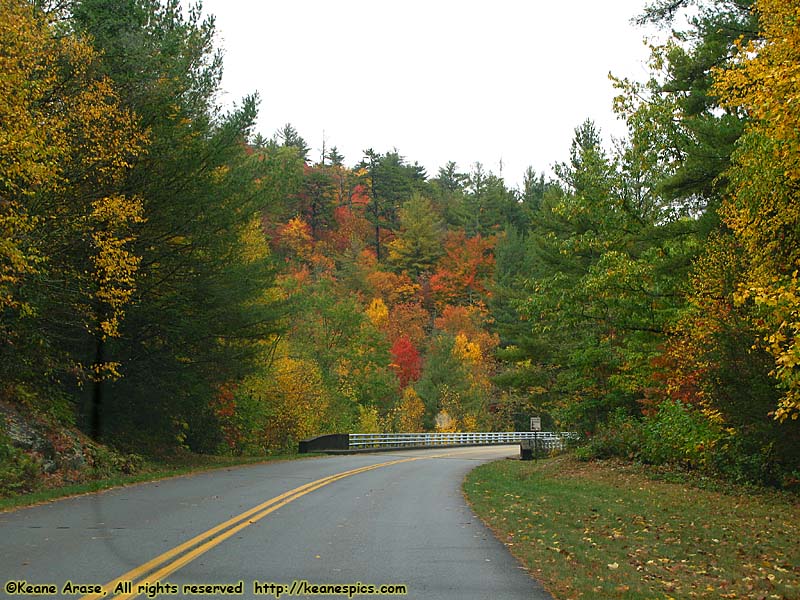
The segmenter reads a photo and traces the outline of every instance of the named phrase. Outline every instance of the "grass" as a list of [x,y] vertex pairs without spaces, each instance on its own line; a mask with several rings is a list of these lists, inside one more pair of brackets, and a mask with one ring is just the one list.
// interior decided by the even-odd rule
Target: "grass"
[[640,467],[612,462],[583,463],[568,455],[537,462],[502,461],[480,466],[469,474],[463,486],[473,508],[524,565],[559,600],[580,598],[631,599],[726,598],[770,600],[800,599],[800,502],[796,495],[775,492],[702,489],[691,484],[656,480]]
[[301,455],[296,454],[276,455],[257,457],[242,457],[199,455],[187,454],[161,459],[157,462],[147,462],[141,470],[129,475],[119,475],[91,480],[86,482],[43,489],[27,494],[0,498],[0,512],[6,511],[21,507],[48,502],[61,498],[95,492],[116,487],[157,480],[215,469],[282,460],[298,459],[319,455],[310,453]]

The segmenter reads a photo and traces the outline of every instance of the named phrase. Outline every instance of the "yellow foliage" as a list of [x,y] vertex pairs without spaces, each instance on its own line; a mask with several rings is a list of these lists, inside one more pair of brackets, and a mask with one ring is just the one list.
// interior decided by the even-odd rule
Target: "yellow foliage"
[[270,254],[269,246],[261,224],[261,218],[257,216],[251,219],[242,230],[241,237],[243,252],[243,260],[247,263],[251,263],[266,259]]
[[270,414],[268,429],[265,434],[268,445],[280,448],[317,433],[322,430],[324,416],[328,408],[329,400],[325,390],[320,369],[315,361],[284,356],[278,356],[273,363],[271,377],[267,379],[261,378],[249,381],[246,387],[250,395],[263,398],[268,405]]
[[459,418],[462,412],[461,399],[458,392],[449,388],[447,385],[443,385],[439,392],[439,411],[435,418],[435,422],[436,430],[440,432],[456,432],[461,431]]
[[359,418],[358,421],[358,433],[381,433],[382,429],[378,412],[375,407],[366,407],[362,405],[358,405]]
[[800,335],[800,282],[798,278],[798,271],[794,271],[790,279],[783,283],[754,287],[742,292],[739,297],[741,302],[752,296],[756,304],[766,308],[770,327],[763,337],[767,349],[775,358],[775,369],[770,373],[783,385],[784,393],[774,414],[775,418],[782,421],[788,418],[796,421],[800,414],[800,347],[797,340]]
[[739,48],[740,67],[717,71],[715,88],[725,106],[745,110],[753,120],[755,127],[768,129],[771,138],[782,143],[775,149],[775,155],[783,167],[788,178],[796,180],[800,177],[800,149],[798,145],[800,114],[800,26],[800,7],[797,0],[757,0],[756,5],[765,42],[755,41]]
[[454,418],[445,410],[440,410],[435,419],[436,432],[451,433],[458,431],[458,421]]
[[279,231],[281,245],[298,258],[304,260],[309,260],[313,252],[313,240],[310,226],[300,217],[294,217],[281,227]]
[[127,199],[123,197],[114,197],[100,200],[93,203],[92,217],[97,225],[92,237],[95,252],[92,258],[94,265],[94,276],[97,287],[95,297],[106,307],[98,324],[104,336],[115,336],[119,334],[118,327],[135,287],[135,275],[139,266],[140,258],[131,253],[126,247],[134,238],[125,234],[130,224],[143,222],[141,202],[137,199]]
[[413,252],[413,248],[411,243],[409,240],[402,238],[396,238],[387,245],[388,253],[388,260],[390,264],[399,264],[405,257]]
[[380,328],[384,327],[388,322],[389,313],[388,308],[381,298],[374,298],[366,310],[366,314],[370,321],[375,327]]
[[455,339],[455,340],[452,352],[453,356],[467,364],[478,365],[482,362],[482,352],[479,344],[474,342],[470,342],[465,334],[458,334]]
[[476,417],[472,414],[468,414],[463,417],[461,430],[467,432],[473,432],[478,430],[478,421]]
[[729,172],[732,183],[732,196],[727,199],[722,211],[726,222],[742,244],[750,261],[737,295],[738,302],[752,301],[763,310],[764,318],[754,323],[763,333],[763,342],[776,361],[773,373],[785,393],[773,415],[779,420],[796,419],[800,413],[800,350],[796,342],[800,331],[800,297],[797,274],[800,264],[800,203],[797,198],[797,190],[800,185],[800,2],[796,0],[757,0],[756,5],[764,39],[739,48],[739,64],[730,69],[717,71],[715,89],[723,105],[733,110],[743,111],[752,119],[740,143]]
[[129,251],[133,225],[142,221],[141,200],[108,193],[144,148],[146,137],[138,128],[134,115],[120,107],[110,80],[96,77],[96,54],[92,47],[76,37],[57,31],[40,11],[24,0],[0,0],[0,127],[0,312],[10,308],[22,316],[35,314],[35,308],[21,303],[16,294],[27,278],[37,273],[55,285],[66,281],[73,292],[70,309],[79,315],[88,330],[102,337],[118,335],[118,325],[133,292],[139,259]]
[[396,429],[401,432],[418,432],[423,430],[423,419],[425,411],[425,407],[423,402],[413,388],[409,386],[404,389],[403,396],[399,405],[397,408]]

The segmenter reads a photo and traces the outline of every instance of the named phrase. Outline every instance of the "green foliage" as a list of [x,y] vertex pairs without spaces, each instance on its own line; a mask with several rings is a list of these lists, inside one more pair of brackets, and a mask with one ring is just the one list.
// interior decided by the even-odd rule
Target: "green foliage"
[[507,189],[502,178],[490,172],[486,172],[480,162],[476,163],[466,182],[465,193],[463,200],[463,213],[460,224],[468,236],[488,236],[510,225],[518,227],[523,224],[523,215],[515,194]]
[[643,418],[634,418],[622,411],[615,412],[605,425],[576,450],[576,456],[582,460],[620,458],[672,469],[686,470],[723,479],[734,483],[792,488],[796,486],[796,458],[789,458],[771,438],[769,431],[761,426],[759,435],[754,431],[738,431],[724,428],[697,410],[676,400],[662,402],[656,414]]
[[298,131],[289,123],[288,123],[276,132],[272,142],[275,146],[281,146],[285,148],[291,148],[295,150],[304,163],[308,161],[308,154],[310,149],[304,139],[300,136]]
[[10,439],[0,431],[0,497],[6,497],[34,492],[41,484],[42,470],[40,462],[20,449],[13,446]]
[[397,238],[388,245],[388,262],[398,269],[416,277],[432,270],[438,258],[443,254],[442,245],[443,224],[434,217],[435,213],[429,200],[421,196],[417,195],[405,202],[399,212],[400,231]]
[[[576,128],[567,160],[555,164],[553,181],[529,168],[518,191],[478,163],[466,174],[450,161],[433,177],[398,153],[369,151],[352,170],[334,146],[317,165],[309,164],[306,140],[288,123],[270,140],[253,134],[259,99],[248,96],[226,114],[217,106],[222,64],[211,19],[175,0],[78,0],[53,9],[58,25],[25,0],[0,0],[5,93],[0,108],[0,396],[24,407],[69,421],[121,447],[260,454],[286,448],[314,433],[405,427],[451,429],[524,427],[531,413],[545,417],[546,426],[593,433],[583,457],[620,456],[781,485],[792,477],[800,460],[797,423],[798,221],[793,192],[798,175],[794,18],[778,0],[745,0],[653,2],[641,19],[671,26],[685,7],[697,6],[683,29],[652,50],[650,79],[642,84],[619,78],[615,108],[628,124],[628,136],[610,148],[589,119]],[[16,485],[33,464],[14,450],[6,451],[7,479]],[[139,468],[136,463],[99,452],[95,461],[100,473]],[[402,339],[414,353],[390,352]]]
[[[699,2],[695,14],[689,18],[687,29],[673,31],[673,35],[664,45],[655,47],[651,59],[652,79],[644,85],[625,82],[621,85],[627,98],[619,107],[627,105],[632,111],[622,110],[660,140],[662,156],[669,157],[669,170],[658,186],[669,199],[693,202],[697,198],[712,209],[718,205],[726,184],[725,171],[735,144],[743,130],[743,120],[740,114],[719,110],[719,100],[713,89],[713,69],[731,65],[737,40],[748,41],[758,37],[758,16],[752,9],[753,0],[724,0],[717,2]],[[676,25],[676,15],[691,2],[654,2],[643,14],[640,20],[653,22],[665,28]]]
[[398,226],[398,211],[402,203],[410,199],[414,193],[421,191],[425,176],[425,170],[416,163],[408,164],[396,150],[382,155],[369,148],[358,168],[364,173],[369,195],[369,202],[365,215],[375,233],[371,241],[378,261],[384,259],[383,239],[386,232],[396,230]]
[[775,444],[753,435],[730,435],[719,441],[715,451],[709,458],[708,464],[712,472],[722,475],[726,479],[737,483],[779,487],[795,490],[799,489],[798,463],[796,455],[791,461],[786,461],[786,456],[776,451]]
[[[143,197],[144,217],[133,248],[141,260],[140,278],[144,282],[136,291],[119,340],[104,344],[103,355],[122,366],[121,379],[92,390],[92,415],[102,423],[106,435],[163,438],[180,435],[194,448],[209,451],[218,444],[214,415],[208,405],[219,387],[252,371],[258,353],[254,341],[274,331],[275,308],[265,301],[264,292],[273,279],[272,267],[267,255],[255,256],[244,240],[251,222],[281,189],[286,160],[281,150],[248,154],[245,145],[255,120],[257,99],[247,98],[229,114],[221,114],[214,101],[221,72],[221,58],[213,46],[213,20],[201,18],[198,8],[185,14],[177,1],[134,0],[113,7],[107,2],[88,0],[75,4],[74,26],[90,36],[103,55],[103,69],[120,87],[123,101],[149,127],[151,142],[147,157],[135,163],[118,185]],[[301,169],[301,159],[294,153],[295,169]]]
[[428,354],[424,371],[414,388],[425,405],[424,426],[429,429],[433,429],[436,416],[440,409],[440,402],[445,390],[455,390],[456,393],[465,391],[466,379],[463,367],[453,353],[455,338],[450,335],[441,334],[434,339]]
[[[558,407],[559,420],[566,426],[593,431],[618,407],[631,413],[650,384],[651,361],[666,338],[666,327],[680,305],[681,276],[695,250],[689,236],[673,238],[683,227],[659,209],[650,184],[633,159],[635,144],[622,150],[622,154],[610,158],[603,149],[598,132],[590,121],[576,129],[569,162],[558,165],[560,185],[547,188],[531,217],[532,228],[527,237],[528,252],[523,263],[529,265],[527,274],[503,274],[509,281],[498,291],[512,296],[510,303],[522,318],[514,321],[506,317],[498,323],[514,347],[515,370],[525,374],[541,389],[549,404]],[[524,296],[515,298],[507,290],[516,284],[523,283]]]
[[710,457],[714,454],[716,445],[724,435],[723,431],[700,413],[676,401],[662,403],[656,415],[644,422],[644,439],[639,455],[644,462],[655,464],[670,464],[697,469],[706,469],[709,465]]
[[639,419],[632,418],[623,411],[618,410],[610,418],[603,428],[587,439],[586,443],[576,449],[575,453],[578,458],[582,460],[618,458],[636,459],[645,444],[645,434],[642,423]]
[[123,454],[102,446],[93,444],[86,447],[87,459],[91,466],[92,477],[96,479],[104,479],[113,477],[121,474],[130,475],[138,473],[142,471],[145,465],[143,457],[139,454],[131,453]]

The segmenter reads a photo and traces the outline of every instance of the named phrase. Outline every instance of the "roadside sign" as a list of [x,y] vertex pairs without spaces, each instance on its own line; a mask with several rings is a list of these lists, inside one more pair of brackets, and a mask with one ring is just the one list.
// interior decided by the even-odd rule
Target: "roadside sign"
[[530,430],[533,431],[541,431],[541,417],[530,417]]

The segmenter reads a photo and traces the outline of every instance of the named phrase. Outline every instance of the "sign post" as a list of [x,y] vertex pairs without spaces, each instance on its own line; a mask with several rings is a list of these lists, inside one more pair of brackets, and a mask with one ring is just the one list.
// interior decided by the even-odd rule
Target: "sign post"
[[[530,430],[533,432],[541,432],[541,417],[530,417]],[[537,436],[532,440],[533,446],[533,454],[534,460],[538,458],[539,450],[539,445],[540,441]]]

